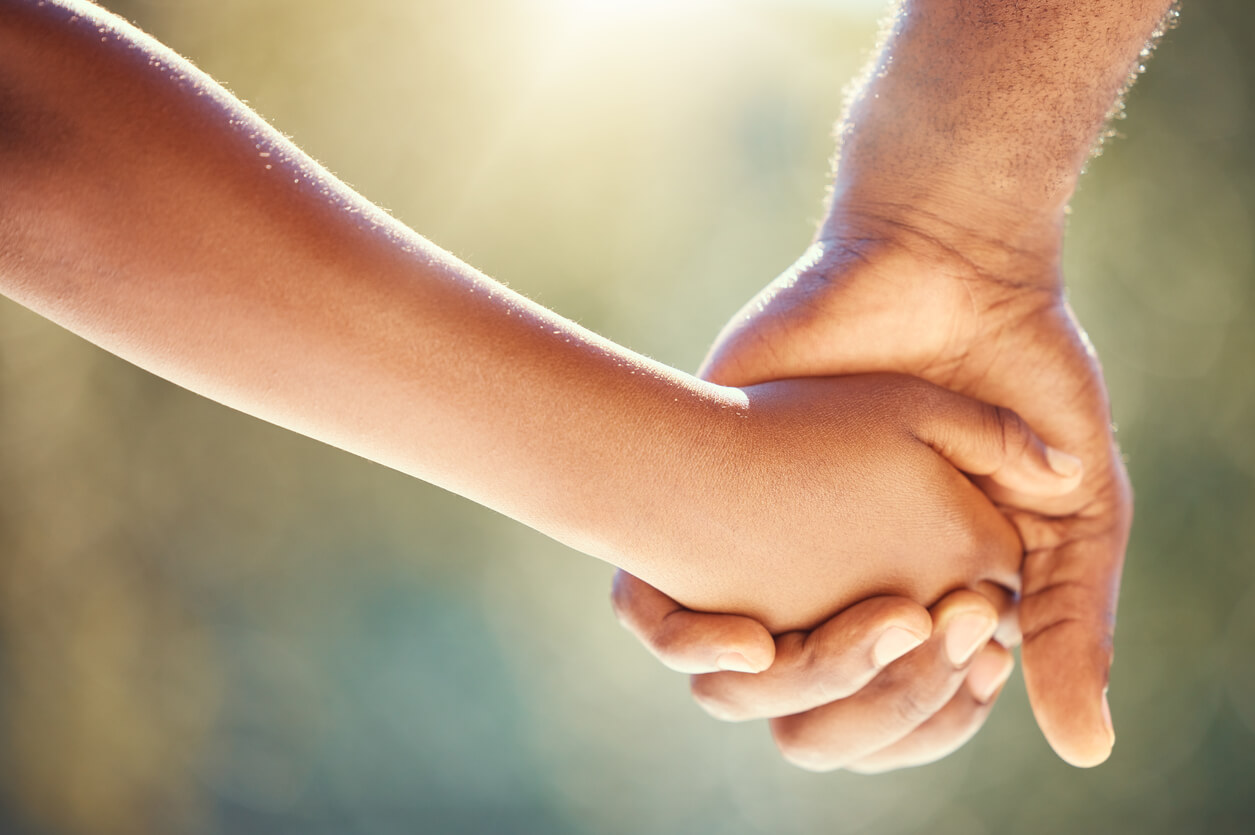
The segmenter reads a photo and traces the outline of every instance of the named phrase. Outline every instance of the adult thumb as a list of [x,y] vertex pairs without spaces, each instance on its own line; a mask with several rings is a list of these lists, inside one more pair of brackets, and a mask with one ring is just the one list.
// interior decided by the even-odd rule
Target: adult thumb
[[960,470],[972,475],[988,477],[993,483],[1026,496],[1041,497],[1062,496],[1074,490],[1082,481],[1083,467],[1081,458],[1046,445],[1020,416],[1011,409],[988,404],[935,387],[930,387],[931,395],[920,402],[921,407],[911,424],[915,434]]
[[1075,766],[1090,767],[1107,760],[1114,743],[1114,730],[1107,697],[1117,594],[1126,538],[1115,530],[1105,535],[1067,542],[1056,548],[1030,553],[1025,562],[1020,617],[1023,634],[1022,657],[1025,680],[1035,718],[1051,746],[1061,758]]

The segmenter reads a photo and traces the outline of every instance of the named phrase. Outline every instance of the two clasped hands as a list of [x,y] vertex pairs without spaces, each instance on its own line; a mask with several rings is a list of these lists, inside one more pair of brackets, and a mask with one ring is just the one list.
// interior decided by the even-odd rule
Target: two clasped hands
[[1106,119],[1169,10],[1168,0],[1028,4],[983,0],[909,0],[901,4],[873,70],[843,119],[830,209],[810,249],[727,325],[697,379],[603,339],[497,284],[368,203],[188,62],[107,12],[79,0],[0,0],[0,124],[7,126],[0,154],[0,291],[112,352],[217,401],[453,490],[619,567],[613,598],[622,621],[670,667],[693,674],[697,701],[721,719],[768,718],[784,755],[804,768],[879,771],[931,762],[958,747],[979,728],[1011,671],[1017,641],[1035,717],[1056,752],[1078,766],[1103,762],[1115,740],[1106,698],[1116,597],[1131,517],[1130,489],[1112,433],[1101,369],[1065,300],[1060,263],[1066,205]]
[[1049,740],[1065,759],[1084,766],[1105,760],[1114,739],[1106,697],[1115,601],[1132,500],[1111,431],[1100,368],[1065,304],[1053,254],[999,264],[999,281],[934,238],[876,218],[845,216],[827,227],[821,240],[734,319],[717,342],[702,372],[708,380],[742,387],[773,379],[892,372],[912,377],[852,376],[813,382],[851,410],[840,419],[860,429],[858,448],[843,455],[852,465],[830,489],[807,483],[809,457],[824,453],[806,436],[790,477],[820,501],[819,520],[780,507],[788,533],[764,549],[785,566],[737,609],[751,617],[698,613],[623,571],[616,576],[613,599],[620,618],[668,667],[694,675],[693,696],[711,715],[728,720],[767,718],[784,757],[805,768],[874,772],[932,762],[958,748],[980,728],[1013,668],[1011,649],[1023,638],[1024,671],[1035,713]]
[[[823,377],[847,406],[873,385],[884,389],[860,417],[842,416],[872,441],[830,491],[819,491],[802,465],[776,472],[829,505],[814,512],[833,523],[826,541],[811,536],[823,523],[782,506],[788,523],[773,555],[783,566],[754,598],[735,598],[741,617],[702,613],[725,611],[683,585],[686,605],[621,570],[612,597],[620,620],[665,663],[691,674],[693,695],[710,714],[728,720],[767,718],[784,757],[805,768],[875,772],[931,762],[958,748],[979,729],[1012,669],[1011,648],[1021,641],[1024,676],[1036,720],[1055,751],[1070,764],[1092,766],[1108,758],[1115,738],[1107,695],[1117,593],[1133,508],[1129,483],[1113,436],[1105,386],[1094,350],[1066,304],[1060,264],[1066,207],[1083,166],[1143,60],[1175,12],[1164,1],[1038,4],[911,0],[902,4],[872,69],[838,130],[839,158],[829,212],[810,250],[738,313],[718,338],[700,373],[720,385],[752,386],[771,380]],[[819,453],[812,436],[794,448],[803,462]],[[887,424],[905,444],[879,443]],[[858,566],[840,577],[826,571],[836,562]],[[840,377],[890,372],[911,378]],[[925,462],[914,442],[935,455]],[[793,597],[779,587],[790,578]]]

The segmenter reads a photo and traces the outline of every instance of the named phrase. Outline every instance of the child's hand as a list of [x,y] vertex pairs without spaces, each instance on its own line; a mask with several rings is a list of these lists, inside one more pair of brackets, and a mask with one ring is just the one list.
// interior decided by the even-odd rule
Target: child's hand
[[[757,465],[780,452],[776,444],[795,430],[794,454],[770,471],[780,499],[797,507],[759,523],[795,547],[793,555],[820,555],[811,562],[784,559],[784,568],[768,572],[758,586],[784,608],[793,582],[795,607],[783,617],[792,626],[827,602],[831,609],[879,592],[905,594],[934,604],[931,612],[904,597],[879,596],[851,605],[811,632],[788,632],[776,638],[754,618],[692,611],[624,571],[615,577],[614,604],[621,621],[669,667],[694,674],[693,695],[710,714],[729,721],[772,718],[772,733],[786,758],[805,768],[879,771],[931,762],[961,746],[981,726],[1014,665],[1007,648],[1018,641],[1013,599],[1021,547],[998,512],[954,468],[1038,495],[1060,495],[1074,488],[1082,475],[1074,460],[1046,449],[1015,415],[906,378],[879,376],[787,382],[748,390],[751,405],[742,420],[780,418],[794,430],[778,429],[754,440],[749,460]],[[806,496],[789,492],[800,483],[811,497],[832,496],[822,509],[807,511]],[[770,618],[772,602],[749,602],[733,610]],[[836,490],[822,471],[836,459],[853,468],[832,467]],[[860,510],[855,500],[876,492],[881,498]],[[784,550],[761,538],[764,556]],[[858,447],[859,451],[832,452],[843,443]],[[732,550],[742,560],[754,555],[742,547]],[[824,579],[806,582],[807,567]],[[871,577],[878,566],[886,571],[883,578]],[[835,576],[845,565],[848,579]]]
[[811,628],[834,613],[873,595],[900,595],[931,606],[948,592],[985,582],[1017,590],[1022,547],[1014,529],[964,473],[989,477],[993,482],[1026,493],[1057,496],[1073,489],[1081,478],[1079,461],[1047,448],[1017,416],[903,375],[869,375],[854,377],[781,381],[746,388],[744,407],[712,414],[710,430],[695,459],[657,488],[659,506],[638,524],[636,552],[609,558],[654,585],[692,609],[748,615],[774,633]]

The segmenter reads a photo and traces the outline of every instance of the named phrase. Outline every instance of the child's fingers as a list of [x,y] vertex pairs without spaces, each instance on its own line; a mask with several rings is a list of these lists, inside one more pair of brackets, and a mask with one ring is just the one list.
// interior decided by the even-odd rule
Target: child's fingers
[[773,736],[784,757],[801,768],[818,771],[834,770],[859,761],[906,737],[944,707],[963,684],[970,662],[997,629],[998,613],[987,600],[975,592],[964,590],[951,593],[933,608],[933,634],[927,644],[893,665],[866,687],[849,697],[800,714],[774,719],[771,723]]
[[949,755],[966,743],[982,726],[1014,667],[1014,656],[997,642],[990,642],[973,658],[965,683],[945,707],[898,742],[846,766],[848,770],[867,774],[878,773],[930,763]]
[[751,673],[767,669],[773,662],[775,651],[774,639],[764,626],[749,617],[694,612],[634,576],[620,570],[615,573],[612,590],[612,606],[622,625],[635,635],[665,666],[683,673],[708,673],[723,670]]
[[1051,497],[1067,494],[1080,485],[1084,467],[1078,457],[1046,445],[1019,415],[1010,409],[994,406],[934,387],[930,397],[917,400],[919,408],[913,428],[917,437],[932,447],[961,471],[978,476],[985,476],[998,485],[1028,496]]
[[933,627],[928,611],[911,600],[899,597],[877,597],[853,605],[809,633],[791,632],[776,638],[775,660],[769,669],[754,676],[727,671],[694,676],[691,690],[696,701],[712,716],[729,722],[796,714],[851,695],[870,682],[880,671],[927,640]]

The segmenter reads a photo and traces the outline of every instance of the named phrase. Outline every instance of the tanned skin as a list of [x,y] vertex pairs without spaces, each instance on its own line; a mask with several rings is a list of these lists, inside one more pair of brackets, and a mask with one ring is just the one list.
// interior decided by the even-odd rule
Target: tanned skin
[[[810,250],[730,321],[708,358],[702,376],[722,384],[743,385],[771,379],[878,371],[904,372],[1020,413],[1053,445],[1080,453],[1086,468],[1081,489],[1063,499],[1043,501],[983,484],[1017,527],[1026,548],[1020,609],[1025,679],[1037,721],[1059,756],[1078,766],[1093,766],[1108,758],[1115,736],[1106,697],[1119,581],[1132,515],[1131,488],[1113,435],[1105,384],[1092,347],[1067,305],[1060,268],[1065,212],[1083,166],[1103,135],[1109,118],[1174,11],[1169,0],[907,0],[897,8],[879,52],[838,129],[839,157],[828,213]],[[910,731],[889,725],[874,756],[848,742],[867,713],[859,704],[823,698],[834,685],[810,689],[810,700],[791,698],[799,682],[839,675],[841,650],[795,635],[777,646],[776,667],[754,680],[725,672],[693,682],[697,699],[724,717],[774,716],[773,730],[787,756],[815,767],[879,771],[929,762],[955,749],[979,729],[992,703],[966,687],[931,717],[927,675],[895,676],[891,666],[877,684],[925,707]],[[717,622],[688,614],[684,629],[662,630],[635,610],[678,612],[629,578],[620,578],[616,609],[654,651],[679,658],[704,657],[704,645],[733,649]],[[652,634],[666,634],[665,653]]]
[[[997,626],[997,606],[971,589],[1017,590],[1022,549],[1016,530],[969,478],[978,476],[1036,497],[1067,495],[1083,478],[1079,459],[1045,446],[1015,414],[898,373],[764,382],[741,388],[700,380],[617,346],[504,288],[391,218],[340,182],[189,63],[98,7],[73,0],[0,0],[0,291],[102,347],[207,397],[457,492],[641,577],[691,609],[725,612],[752,633],[742,653],[716,660],[724,669],[761,669],[775,648],[768,633],[813,628],[835,613],[855,606],[861,627],[840,637],[852,659],[842,692],[851,692],[925,638],[912,663],[935,670],[929,692],[948,701]],[[888,714],[910,714],[874,688],[863,699]]]

